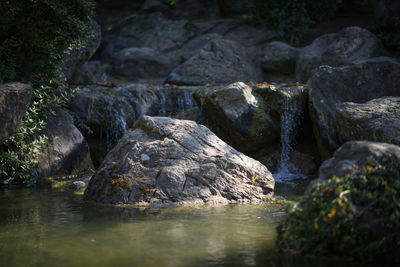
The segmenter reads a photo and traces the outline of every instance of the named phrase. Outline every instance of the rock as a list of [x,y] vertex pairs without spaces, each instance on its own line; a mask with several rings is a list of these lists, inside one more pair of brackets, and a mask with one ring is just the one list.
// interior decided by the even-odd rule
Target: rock
[[31,98],[33,90],[32,90],[31,86],[25,84],[19,83],[8,83],[4,84],[0,84],[0,142],[7,138],[16,132],[21,123],[24,116],[30,103]]
[[174,16],[179,18],[194,19],[198,19],[205,18],[209,19],[211,18],[215,18],[219,16],[219,6],[217,0],[205,0],[201,1],[193,0],[179,0],[176,4],[172,6],[172,12]]
[[169,17],[190,19],[213,18],[218,17],[219,13],[219,6],[217,0],[205,0],[201,1],[191,0],[180,0],[173,3],[169,5],[161,0],[146,0],[142,6],[142,10],[149,12],[153,12],[158,11],[163,12],[163,14]]
[[238,43],[234,41],[223,39],[214,39],[208,43],[195,55],[172,71],[168,76],[166,80],[166,83],[185,85],[221,84],[242,81],[257,81],[261,80],[261,72],[251,59],[244,48]]
[[309,95],[311,116],[314,122],[314,128],[315,132],[323,158],[328,158],[330,154],[342,144],[343,144],[345,139],[337,119],[337,108],[339,104],[345,102],[364,103],[373,99],[380,98],[386,96],[399,96],[400,92],[397,87],[400,83],[400,63],[394,61],[387,58],[375,58],[351,66],[337,67],[322,66],[318,68],[308,82],[310,88]]
[[395,145],[384,143],[365,141],[349,141],[344,144],[334,153],[333,157],[328,160],[324,161],[319,170],[319,179],[322,180],[328,179],[334,176],[341,177],[351,172],[364,170],[368,166],[375,163],[374,161],[381,163],[384,158],[394,158],[400,160],[400,147]]
[[217,87],[203,88],[195,92],[194,96],[204,115],[207,124],[213,132],[226,142],[240,151],[247,153],[252,153],[261,149],[266,145],[278,142],[280,137],[281,130],[280,125],[281,118],[285,111],[285,101],[289,101],[293,105],[298,104],[301,113],[306,106],[306,98],[307,94],[305,86],[287,86],[255,87],[254,90],[249,86],[241,82],[237,82],[224,87]]
[[38,135],[44,135],[47,137],[47,141],[41,149],[37,161],[38,168],[39,168],[43,177],[73,174],[92,169],[93,167],[90,157],[89,148],[84,138],[79,130],[74,125],[72,117],[65,111],[61,109],[56,109],[56,115],[50,116],[47,120],[47,125],[45,129],[41,131]]
[[348,27],[337,33],[331,34],[326,34],[314,40],[312,44],[304,48],[299,55],[296,67],[296,77],[299,82],[306,82],[311,76],[313,70],[322,65],[326,65],[335,67],[347,65],[371,58],[388,55],[387,54],[380,40],[373,34],[367,30],[357,27]]
[[81,44],[71,50],[67,50],[65,53],[64,58],[60,66],[60,68],[65,77],[67,81],[71,79],[75,71],[82,65],[92,57],[98,48],[100,44],[101,38],[101,34],[100,27],[94,20],[92,23],[92,28],[93,34],[87,37],[86,39],[82,40]]
[[293,47],[285,43],[281,42],[273,42],[267,43],[264,47],[263,52],[263,56],[261,62],[262,67],[267,73],[282,74],[295,74],[296,68],[296,64],[297,58],[301,50]]
[[162,117],[149,117],[145,116],[136,122],[134,130],[129,130],[114,149],[110,152],[91,180],[84,196],[85,201],[118,204],[141,203],[155,203],[162,204],[174,202],[187,203],[213,203],[263,201],[266,195],[271,195],[274,187],[274,181],[271,174],[265,166],[230,147],[205,127],[192,121],[179,120]]
[[132,126],[136,118],[135,111],[128,99],[118,94],[118,90],[116,88],[112,88],[99,86],[89,87],[89,86],[81,89],[70,103],[69,108],[74,116],[77,125],[88,125],[93,136],[106,140],[109,145],[117,143],[118,141],[129,127]]
[[100,63],[99,61],[90,61],[83,64],[83,65],[77,68],[69,81],[69,84],[74,85],[91,85],[100,84],[104,85],[110,83],[111,83],[109,72],[110,72],[110,68],[109,64]]
[[341,103],[336,106],[337,110],[336,117],[343,141],[356,140],[366,140],[389,143],[400,145],[400,97],[385,97],[383,98],[375,99],[362,104],[358,104],[350,102]]
[[174,66],[167,57],[161,54],[155,50],[151,48],[142,47],[144,48],[128,48],[121,51],[114,56],[112,60],[113,70],[114,73],[119,76],[127,79],[131,81],[137,81],[141,79],[145,79],[154,81],[157,78],[162,77],[166,77],[170,71],[174,68]]
[[192,93],[199,88],[181,87],[155,86],[148,84],[128,84],[113,88],[99,86],[82,88],[77,94],[70,104],[69,108],[77,118],[80,121],[89,126],[96,136],[104,138],[108,136],[110,143],[116,143],[129,127],[132,127],[136,119],[144,115],[159,116],[178,116],[182,118],[196,118],[196,111],[191,111],[194,113],[184,115],[183,112],[187,112],[191,109],[196,107],[196,103],[192,97]]
[[[135,14],[110,27],[105,37],[105,45],[106,47],[102,54],[103,58],[112,58],[117,53],[126,48],[140,48],[147,47],[159,52],[165,53],[180,49],[185,44],[190,40],[195,37],[196,33],[195,29],[191,23],[184,19],[176,20],[167,19],[159,12],[148,14]],[[172,63],[178,64],[177,59],[171,58]]]

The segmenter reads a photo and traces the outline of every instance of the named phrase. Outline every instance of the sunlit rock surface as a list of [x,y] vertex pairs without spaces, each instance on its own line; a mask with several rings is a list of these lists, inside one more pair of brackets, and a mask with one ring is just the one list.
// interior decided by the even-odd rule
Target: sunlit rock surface
[[274,182],[271,174],[265,166],[237,151],[221,140],[207,128],[192,121],[174,119],[163,117],[149,117],[145,116],[135,123],[134,130],[129,130],[114,149],[109,153],[96,173],[91,180],[85,195],[85,200],[92,200],[103,203],[123,204],[144,202],[149,203],[165,203],[178,202],[201,203],[206,202],[216,203],[262,201],[273,192]]

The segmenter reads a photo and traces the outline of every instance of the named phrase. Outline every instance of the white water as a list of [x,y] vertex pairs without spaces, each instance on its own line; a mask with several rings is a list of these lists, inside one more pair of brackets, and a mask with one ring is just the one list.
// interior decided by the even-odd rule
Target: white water
[[284,111],[281,117],[281,156],[280,165],[278,169],[278,172],[273,175],[276,181],[281,182],[289,182],[294,179],[305,178],[305,176],[301,174],[291,162],[291,154],[295,148],[295,144],[296,130],[299,125],[300,120],[302,116],[301,104],[297,102],[292,96],[288,96],[285,100],[284,107]]

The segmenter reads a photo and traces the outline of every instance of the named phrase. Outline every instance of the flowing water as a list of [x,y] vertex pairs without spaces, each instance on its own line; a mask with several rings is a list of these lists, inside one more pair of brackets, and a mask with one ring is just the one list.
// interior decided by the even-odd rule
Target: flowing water
[[297,256],[291,256],[277,253],[274,249],[276,235],[275,228],[284,215],[280,207],[272,204],[254,205],[233,205],[217,207],[212,206],[158,209],[146,209],[83,205],[82,197],[48,189],[20,189],[14,190],[0,189],[0,266],[173,266],[338,266],[358,266],[354,263],[332,262]]
[[280,165],[276,174],[274,174],[274,177],[277,182],[290,183],[292,180],[297,179],[305,178],[305,176],[298,172],[295,166],[291,163],[290,158],[291,154],[295,148],[295,144],[296,130],[301,119],[302,115],[302,109],[301,104],[296,102],[290,95],[285,99],[284,106],[284,111],[281,117],[281,156]]

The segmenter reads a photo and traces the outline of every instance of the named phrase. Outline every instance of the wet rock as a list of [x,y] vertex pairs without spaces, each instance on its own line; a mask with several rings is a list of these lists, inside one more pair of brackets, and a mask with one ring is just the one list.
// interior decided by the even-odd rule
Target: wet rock
[[191,94],[198,88],[182,87],[157,86],[149,84],[128,84],[115,87],[109,87],[95,86],[82,88],[70,104],[69,108],[76,117],[77,120],[82,122],[89,126],[95,136],[109,139],[109,143],[116,143],[129,127],[132,127],[136,119],[144,115],[159,116],[178,116],[182,118],[194,118],[198,117],[198,113],[194,109],[190,115],[189,110],[197,106]]
[[216,84],[221,84],[242,81],[261,81],[261,71],[252,61],[245,48],[235,41],[224,39],[214,39],[208,43],[195,55],[172,71],[167,77],[166,82],[169,83],[183,85],[195,85]]
[[280,122],[283,115],[288,104],[298,105],[301,113],[306,106],[307,92],[305,86],[272,86],[252,87],[241,82],[237,82],[224,87],[205,87],[195,92],[194,96],[204,115],[208,127],[222,139],[240,151],[248,153],[252,153],[261,149],[266,145],[278,142],[280,137],[281,128]]
[[80,131],[74,125],[72,117],[65,111],[61,109],[56,109],[56,115],[50,116],[47,120],[47,127],[38,134],[48,137],[46,143],[42,147],[37,160],[37,165],[41,172],[41,176],[45,177],[71,174],[75,174],[83,171],[87,171],[93,168],[93,166],[90,158],[89,147]]
[[351,140],[366,140],[389,143],[400,145],[400,97],[384,97],[359,104],[350,102],[341,103],[337,105],[337,111],[336,115],[338,123],[338,126],[341,132],[342,139],[346,141]]
[[114,73],[119,76],[127,79],[131,81],[137,81],[141,79],[153,80],[160,77],[166,77],[170,71],[174,68],[174,65],[170,62],[169,58],[161,54],[155,50],[151,48],[142,47],[144,48],[128,48],[121,51],[114,56],[112,60],[113,70]]
[[32,94],[32,90],[31,86],[25,84],[19,83],[8,83],[4,84],[0,84],[0,142],[7,138],[16,132],[21,123],[24,116],[30,103],[31,98]]
[[380,162],[385,158],[394,158],[400,160],[400,147],[392,144],[383,143],[366,141],[349,141],[344,144],[334,153],[333,157],[328,160],[324,161],[319,170],[319,181],[328,179],[334,176],[340,177],[355,171],[361,171],[375,162]]
[[[337,116],[337,112],[339,104],[345,102],[364,103],[373,99],[380,98],[386,96],[399,96],[400,92],[397,87],[400,83],[400,63],[388,58],[375,58],[353,65],[342,67],[336,67],[322,66],[316,71],[309,81],[309,85],[310,89],[309,96],[311,107],[311,117],[313,117],[315,133],[318,140],[320,149],[324,158],[326,158],[346,140],[345,136],[354,138],[346,133],[343,135],[341,127],[338,122]],[[362,138],[360,135],[357,139]]]
[[82,88],[71,102],[69,108],[74,116],[75,123],[83,129],[87,126],[90,129],[84,133],[88,136],[98,138],[105,140],[108,146],[116,143],[123,135],[128,128],[128,127],[132,126],[136,118],[135,111],[130,102],[125,97],[118,95],[116,88],[105,87],[100,86]]
[[[204,126],[198,124],[192,121],[179,120],[162,117],[145,117],[136,122],[134,130],[129,130],[114,149],[109,153],[101,166],[91,180],[85,193],[84,200],[105,203],[119,204],[138,203],[167,203],[176,202],[197,203],[212,202],[210,203],[261,201],[274,190],[274,181],[271,174],[265,166],[237,151],[225,143]],[[142,160],[146,154],[146,160]]]
[[331,34],[326,34],[314,40],[312,44],[304,48],[299,55],[296,67],[296,76],[298,81],[305,82],[312,76],[312,71],[322,65],[326,65],[335,67],[348,65],[354,63],[374,57],[385,56],[387,54],[380,40],[373,34],[367,30],[357,27],[348,27],[337,33]]
[[75,47],[71,50],[66,50],[63,61],[60,65],[60,68],[65,77],[67,81],[70,80],[76,70],[93,56],[100,44],[101,39],[101,35],[100,26],[93,20],[92,25],[93,34],[89,36],[84,40],[82,40],[81,45]]

